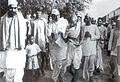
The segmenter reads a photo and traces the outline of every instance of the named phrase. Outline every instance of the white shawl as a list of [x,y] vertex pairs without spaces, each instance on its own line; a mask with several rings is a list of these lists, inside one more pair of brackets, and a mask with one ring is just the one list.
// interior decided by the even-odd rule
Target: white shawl
[[17,15],[13,17],[11,21],[10,20],[10,24],[8,24],[8,19],[9,21],[8,15],[8,11],[3,17],[3,19],[1,23],[0,32],[1,30],[0,35],[0,39],[1,43],[0,41],[1,47],[0,45],[0,50],[9,49],[19,49],[24,48],[25,44],[25,40],[26,30],[26,24],[22,14],[23,13],[17,12]]

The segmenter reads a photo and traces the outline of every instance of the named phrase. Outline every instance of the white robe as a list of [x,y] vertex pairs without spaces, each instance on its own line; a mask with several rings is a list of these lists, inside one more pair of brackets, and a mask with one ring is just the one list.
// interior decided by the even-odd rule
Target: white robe
[[[6,55],[5,62],[6,66],[2,66],[5,68],[3,68],[5,72],[6,80],[10,80],[9,79],[13,80],[13,76],[12,78],[9,78],[13,75],[15,75],[14,78],[14,82],[22,82],[22,78],[24,73],[25,62],[26,58],[24,49],[25,45],[26,29],[26,24],[24,19],[22,15],[22,13],[18,12],[16,13],[18,14],[11,18],[8,17],[8,13],[6,13],[3,17],[0,29],[1,33],[0,31],[0,44],[3,46],[0,46],[0,49],[3,51],[0,51],[1,53],[4,52],[5,57]],[[9,71],[11,70],[12,72]]]

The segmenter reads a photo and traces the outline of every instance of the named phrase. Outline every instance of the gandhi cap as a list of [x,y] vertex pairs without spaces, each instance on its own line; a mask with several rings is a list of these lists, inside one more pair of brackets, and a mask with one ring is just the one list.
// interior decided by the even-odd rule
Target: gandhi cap
[[59,9],[53,9],[52,12],[52,14],[59,15],[60,14],[58,10]]

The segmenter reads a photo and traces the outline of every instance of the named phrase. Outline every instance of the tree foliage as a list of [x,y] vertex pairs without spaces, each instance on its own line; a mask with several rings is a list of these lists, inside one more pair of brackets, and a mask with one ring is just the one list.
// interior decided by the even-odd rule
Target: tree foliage
[[[17,0],[20,6],[21,6],[22,12],[26,12],[28,10],[32,10],[34,13],[35,8],[38,7],[42,7],[44,11],[48,12],[47,13],[51,11],[51,9],[56,8],[58,8],[60,10],[64,9],[65,5],[66,7],[66,3],[68,3],[68,2],[72,4],[71,6],[75,6],[77,10],[82,11],[84,11],[87,7],[88,9],[88,5],[85,5],[85,3],[90,4],[92,0]],[[8,7],[7,4],[7,0],[1,0],[1,9],[2,15],[6,12]]]

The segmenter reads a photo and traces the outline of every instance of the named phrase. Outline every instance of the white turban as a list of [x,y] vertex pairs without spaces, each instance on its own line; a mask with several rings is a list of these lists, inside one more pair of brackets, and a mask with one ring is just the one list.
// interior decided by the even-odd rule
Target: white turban
[[8,0],[8,6],[12,5],[10,6],[12,7],[17,7],[18,3],[16,0]]

